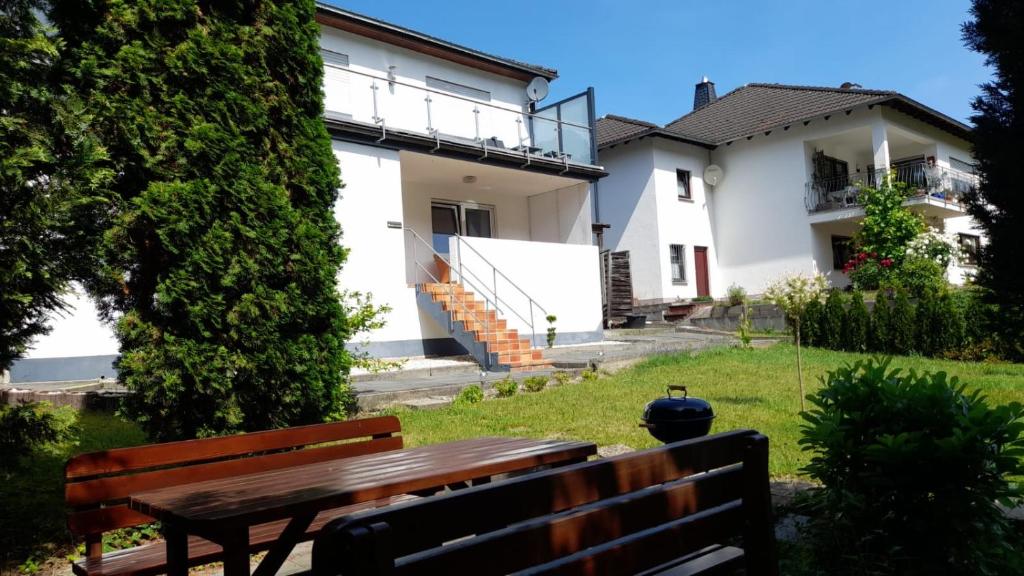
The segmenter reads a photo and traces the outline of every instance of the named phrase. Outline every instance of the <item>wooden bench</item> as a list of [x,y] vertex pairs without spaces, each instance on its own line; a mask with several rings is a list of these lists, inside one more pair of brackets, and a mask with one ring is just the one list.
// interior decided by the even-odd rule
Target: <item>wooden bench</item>
[[[162,541],[102,554],[103,532],[154,522],[154,518],[130,509],[125,503],[128,496],[141,491],[241,475],[403,448],[399,421],[394,415],[229,436],[149,445],[83,454],[70,459],[65,466],[65,500],[69,508],[68,525],[73,535],[84,537],[86,544],[86,558],[73,563],[73,572],[79,576],[144,576],[166,572],[166,547]],[[400,496],[322,512],[306,531],[304,540],[312,539],[328,521],[338,515],[412,499],[412,496]],[[287,520],[254,526],[250,532],[250,545],[253,552],[268,549],[285,527]],[[200,538],[189,538],[189,564],[197,565],[220,560],[221,546]]]
[[313,543],[313,572],[315,576],[402,576],[418,574],[471,575],[652,575],[731,574],[739,571],[751,575],[778,575],[778,568],[771,517],[768,477],[768,438],[755,432],[740,430],[537,473],[337,519],[326,526]]

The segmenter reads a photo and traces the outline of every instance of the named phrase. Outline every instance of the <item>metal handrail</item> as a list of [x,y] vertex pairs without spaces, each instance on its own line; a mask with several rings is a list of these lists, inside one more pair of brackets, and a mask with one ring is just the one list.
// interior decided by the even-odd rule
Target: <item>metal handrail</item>
[[443,91],[423,86],[420,86],[399,80],[382,77],[369,73],[363,72],[350,68],[338,68],[344,71],[369,78],[373,80],[406,87],[463,101],[473,104],[517,114],[521,114],[526,117],[532,118],[563,125],[586,129],[588,133],[592,130],[590,126],[542,116],[516,108],[508,108]]
[[[532,337],[531,344],[536,346],[536,331],[533,311],[535,307],[541,310],[545,317],[549,316],[547,310],[543,307],[475,248],[461,235],[455,234],[459,251],[463,243],[486,264],[492,268],[492,294],[494,298],[496,308],[498,302],[502,302],[517,316],[524,322],[530,325]],[[497,294],[497,275],[499,275],[522,295],[526,298],[530,305],[529,320],[525,318],[506,300],[500,298]],[[463,264],[460,251],[459,258],[459,276],[462,277],[462,268]],[[470,271],[473,276],[480,280],[476,274]]]
[[860,189],[865,186],[874,186],[888,177],[893,182],[901,182],[909,185],[918,191],[913,196],[941,198],[945,203],[958,203],[961,195],[976,186],[978,179],[976,175],[941,166],[929,167],[922,161],[893,167],[890,171],[878,170],[861,173],[860,172],[811,180],[806,183],[805,203],[808,210],[813,212],[829,208],[824,205],[834,202],[844,207],[860,206]]
[[[468,282],[469,286],[475,290],[483,298],[485,307],[483,320],[472,310],[466,307],[462,301],[458,303],[462,311],[466,312],[475,320],[482,325],[485,334],[490,333],[491,324],[488,318],[488,312],[491,308],[498,312],[496,304],[489,299],[481,287],[472,282]],[[449,260],[435,250],[430,244],[411,228],[405,227],[404,231],[409,233],[415,240],[426,246],[430,253],[441,260],[454,272],[454,268]],[[413,243],[413,263],[437,284],[445,284],[427,268],[420,263],[417,257],[416,244]],[[448,282],[449,288],[449,294],[452,304],[456,306],[456,300],[454,296],[455,285]],[[454,331],[453,321],[449,322],[449,332]],[[488,355],[485,368],[490,369],[490,359]],[[464,277],[459,273],[461,283]]]

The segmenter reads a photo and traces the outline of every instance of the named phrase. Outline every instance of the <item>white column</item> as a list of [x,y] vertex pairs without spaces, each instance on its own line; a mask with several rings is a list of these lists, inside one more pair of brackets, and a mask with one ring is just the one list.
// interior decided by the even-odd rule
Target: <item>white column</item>
[[883,170],[888,172],[890,165],[890,157],[886,125],[884,118],[878,116],[872,124],[872,138],[874,166],[876,171]]

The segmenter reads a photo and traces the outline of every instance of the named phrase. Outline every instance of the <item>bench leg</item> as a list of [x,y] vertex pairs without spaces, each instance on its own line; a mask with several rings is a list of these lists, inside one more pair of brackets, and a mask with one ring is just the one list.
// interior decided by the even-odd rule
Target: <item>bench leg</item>
[[223,561],[224,567],[223,576],[250,576],[249,532],[247,525],[233,530],[232,533],[226,535],[220,543],[223,548],[224,557]]
[[271,548],[253,573],[253,576],[274,576],[279,570],[296,545],[304,535],[309,526],[317,515],[315,512],[294,517],[287,525]]
[[166,550],[167,572],[168,576],[188,576],[188,537],[187,533],[170,523],[164,522],[163,527],[164,536],[166,541]]

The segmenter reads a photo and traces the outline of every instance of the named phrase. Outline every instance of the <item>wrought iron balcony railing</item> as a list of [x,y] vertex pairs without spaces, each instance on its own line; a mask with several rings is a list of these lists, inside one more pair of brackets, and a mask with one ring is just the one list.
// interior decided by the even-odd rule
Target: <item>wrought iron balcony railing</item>
[[[929,166],[923,162],[895,166],[888,172],[892,181],[906,183],[911,191],[909,198],[926,198],[946,204],[959,206],[963,194],[974,190],[978,181],[977,175],[939,166]],[[812,213],[821,211],[859,206],[862,187],[875,187],[885,177],[885,170],[874,171],[854,173],[827,178],[817,178],[805,184],[805,202],[807,210]]]

